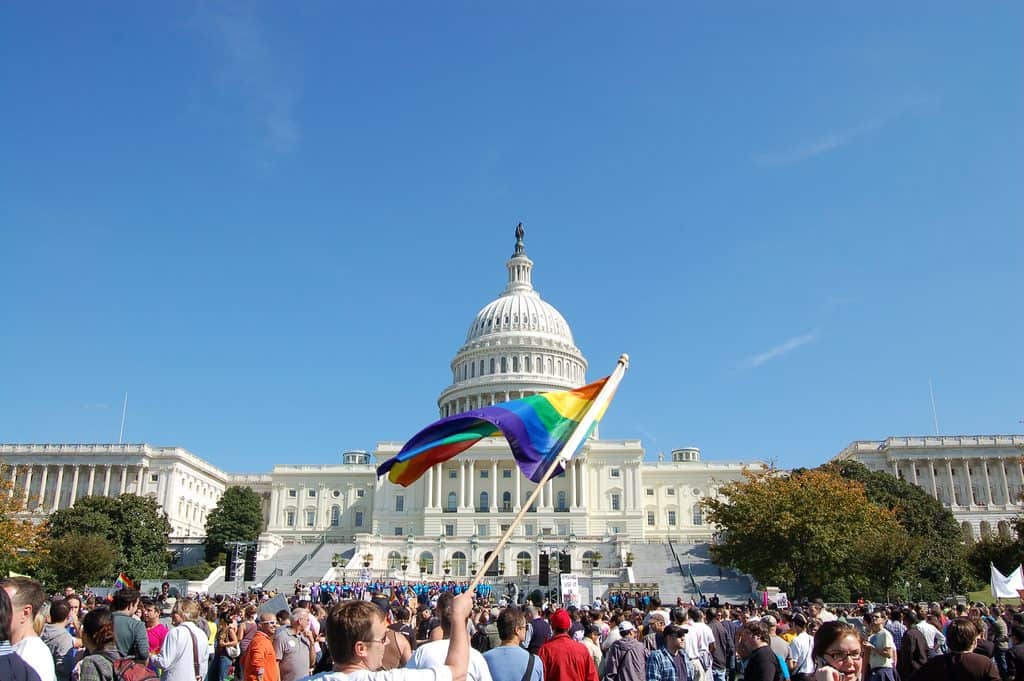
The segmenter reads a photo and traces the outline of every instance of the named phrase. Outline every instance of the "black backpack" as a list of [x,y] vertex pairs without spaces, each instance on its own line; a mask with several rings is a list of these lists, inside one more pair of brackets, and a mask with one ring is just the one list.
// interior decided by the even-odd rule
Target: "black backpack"
[[486,652],[491,649],[490,639],[483,629],[482,627],[477,627],[476,631],[471,638],[471,646],[479,652],[482,653]]

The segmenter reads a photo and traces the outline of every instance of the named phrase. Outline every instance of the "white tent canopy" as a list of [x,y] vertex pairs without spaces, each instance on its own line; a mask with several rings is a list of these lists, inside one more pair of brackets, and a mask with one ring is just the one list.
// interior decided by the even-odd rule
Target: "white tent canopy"
[[990,587],[993,598],[1020,598],[1019,590],[1024,590],[1024,573],[1022,573],[1022,566],[1019,566],[1007,576],[1002,575],[995,567],[994,564],[990,563],[991,577]]

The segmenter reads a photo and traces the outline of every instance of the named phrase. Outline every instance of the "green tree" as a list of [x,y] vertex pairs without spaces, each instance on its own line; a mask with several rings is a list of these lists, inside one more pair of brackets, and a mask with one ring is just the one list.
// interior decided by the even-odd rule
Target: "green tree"
[[116,575],[116,567],[118,560],[118,550],[107,537],[97,534],[81,534],[77,532],[69,532],[59,537],[51,538],[48,543],[48,554],[43,565],[43,575],[47,584],[55,586],[64,586],[71,585],[79,588],[108,581]]
[[966,559],[973,576],[980,582],[988,583],[991,577],[990,568],[991,563],[1004,575],[1014,570],[1024,562],[1024,547],[1019,538],[997,535],[982,538],[973,543],[966,551]]
[[[920,487],[885,472],[871,470],[861,463],[849,460],[829,462],[819,469],[863,484],[867,497],[872,503],[892,511],[910,539],[915,550],[904,557],[896,554],[893,559],[905,567],[900,576],[909,583],[922,583],[921,598],[936,599],[950,595],[950,591],[966,588],[972,580],[966,560],[961,529],[950,511]],[[984,581],[988,581],[987,572]]]
[[842,591],[849,597],[852,585],[865,580],[866,572],[863,556],[884,537],[891,536],[897,525],[892,513],[869,502],[861,484],[821,471],[805,471],[788,475],[746,471],[743,480],[727,484],[721,488],[719,497],[703,500],[709,520],[721,528],[719,538],[711,549],[716,563],[735,566],[752,575],[763,584],[778,585],[797,598],[821,596],[829,585],[846,584]]
[[74,507],[57,511],[50,516],[50,531],[52,536],[58,538],[70,534],[88,535],[93,534],[103,536],[117,549],[118,557],[112,577],[121,570],[133,578],[155,578],[163,576],[172,556],[168,549],[170,524],[154,499],[133,494],[124,494],[116,498],[96,496],[85,497],[77,501]]
[[263,517],[261,497],[249,487],[232,486],[226,489],[207,518],[205,552],[207,561],[213,563],[219,562],[219,556],[225,552],[225,543],[231,541],[255,541],[263,528]]
[[[10,478],[10,467],[0,462],[0,575],[5,575],[10,571],[33,573],[45,555],[47,532],[47,524],[34,522],[24,517],[27,510],[23,490],[14,490]],[[29,504],[38,501],[30,499]]]

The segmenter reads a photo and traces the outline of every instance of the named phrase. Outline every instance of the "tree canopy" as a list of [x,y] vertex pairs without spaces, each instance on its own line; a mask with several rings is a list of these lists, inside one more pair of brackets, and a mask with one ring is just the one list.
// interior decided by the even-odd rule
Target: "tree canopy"
[[819,469],[863,484],[867,497],[871,503],[893,511],[900,524],[915,542],[913,573],[904,575],[905,581],[922,584],[921,592],[928,598],[941,598],[970,586],[969,569],[965,559],[965,550],[961,529],[950,511],[920,487],[885,472],[873,471],[857,461],[831,461]]
[[[0,463],[0,574],[5,575],[11,570],[18,572],[31,572],[45,555],[45,544],[47,536],[47,528],[45,523],[33,522],[22,516],[27,510],[23,493],[13,493],[13,485],[9,478],[9,466]],[[29,499],[30,504],[36,501]]]
[[79,588],[92,584],[98,584],[112,579],[117,575],[118,550],[107,537],[97,534],[81,534],[77,532],[69,532],[59,537],[50,539],[48,543],[49,553],[42,567],[41,576],[44,582],[52,586],[72,586]]
[[154,499],[133,494],[124,494],[118,497],[89,496],[77,500],[74,507],[60,510],[50,516],[50,532],[55,539],[71,534],[104,536],[115,548],[118,556],[111,578],[122,571],[134,578],[152,578],[161,577],[167,569],[171,556],[168,547],[170,524]]
[[215,563],[219,560],[219,556],[225,552],[225,542],[234,541],[255,541],[263,528],[263,517],[261,497],[249,487],[232,486],[226,489],[211,512],[207,515],[205,550],[207,562]]

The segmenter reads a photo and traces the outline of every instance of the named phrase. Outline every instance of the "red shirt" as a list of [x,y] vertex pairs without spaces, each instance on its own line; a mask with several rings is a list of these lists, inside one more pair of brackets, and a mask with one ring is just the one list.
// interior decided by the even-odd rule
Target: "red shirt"
[[540,647],[538,654],[543,663],[545,681],[599,681],[596,668],[589,652],[583,644],[572,639],[564,632],[559,632],[548,641]]

